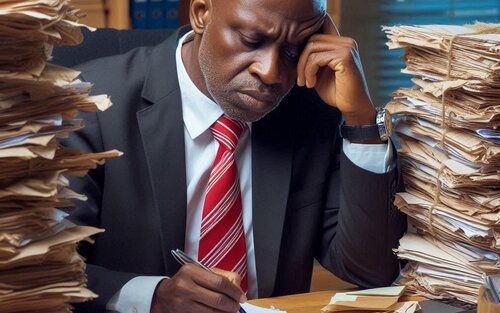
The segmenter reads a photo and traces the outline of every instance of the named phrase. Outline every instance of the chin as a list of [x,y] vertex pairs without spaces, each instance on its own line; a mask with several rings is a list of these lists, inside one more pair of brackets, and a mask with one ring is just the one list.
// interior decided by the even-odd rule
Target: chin
[[242,108],[235,106],[221,106],[225,114],[230,117],[234,119],[246,122],[255,122],[261,119],[266,115],[276,108],[279,104],[276,104],[265,110],[260,111],[250,110],[247,108]]
[[267,113],[267,112],[261,113],[263,112],[251,112],[235,110],[231,110],[224,110],[225,114],[231,118],[233,119],[251,123],[259,120],[264,117]]

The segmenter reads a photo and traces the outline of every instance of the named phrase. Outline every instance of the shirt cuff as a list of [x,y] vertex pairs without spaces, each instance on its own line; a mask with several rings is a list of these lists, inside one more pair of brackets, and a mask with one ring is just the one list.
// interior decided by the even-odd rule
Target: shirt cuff
[[355,165],[363,169],[374,173],[381,174],[388,172],[393,161],[393,150],[390,142],[382,144],[361,144],[353,143],[343,138],[343,152]]
[[109,300],[106,306],[106,309],[111,311],[123,313],[150,313],[153,295],[156,288],[160,281],[169,277],[161,276],[138,276],[129,281]]

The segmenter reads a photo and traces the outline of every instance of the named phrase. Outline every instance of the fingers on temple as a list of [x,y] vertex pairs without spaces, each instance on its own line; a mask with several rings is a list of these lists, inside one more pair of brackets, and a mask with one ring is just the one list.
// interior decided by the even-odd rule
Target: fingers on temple
[[297,83],[300,87],[306,84],[306,83],[314,85],[316,79],[311,76],[316,74],[320,67],[328,65],[334,59],[342,56],[348,58],[358,58],[359,56],[356,42],[352,38],[346,37],[332,36],[321,34],[312,36],[303,51],[299,59],[297,66]]

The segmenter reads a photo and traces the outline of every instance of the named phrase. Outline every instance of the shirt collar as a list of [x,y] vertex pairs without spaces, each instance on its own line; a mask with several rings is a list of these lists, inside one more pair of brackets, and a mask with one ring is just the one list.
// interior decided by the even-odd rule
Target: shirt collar
[[201,92],[192,81],[189,76],[182,60],[181,49],[184,42],[189,40],[193,35],[193,31],[186,34],[180,39],[176,49],[176,64],[180,89],[181,95],[183,118],[184,124],[190,136],[193,140],[209,129],[212,124],[221,116],[223,115],[223,111],[221,107]]

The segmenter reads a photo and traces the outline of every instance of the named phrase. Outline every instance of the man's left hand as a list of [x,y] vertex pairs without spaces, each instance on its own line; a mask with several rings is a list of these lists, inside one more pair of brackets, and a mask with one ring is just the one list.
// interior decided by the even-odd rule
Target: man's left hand
[[308,41],[299,59],[297,67],[297,83],[300,87],[305,85],[309,88],[314,88],[323,101],[331,106],[336,107],[342,112],[346,125],[366,125],[375,123],[376,111],[371,102],[360,59],[357,44],[352,38],[340,36],[336,27],[330,16],[326,15],[323,27],[323,33],[314,35]]

